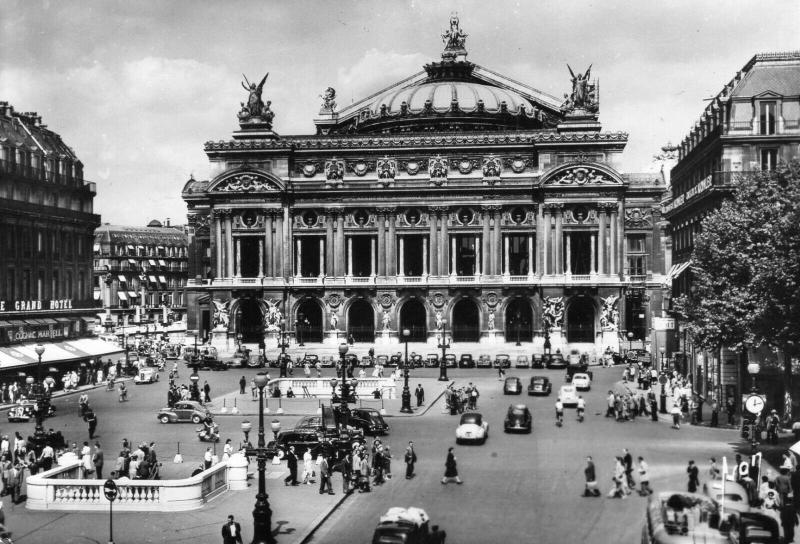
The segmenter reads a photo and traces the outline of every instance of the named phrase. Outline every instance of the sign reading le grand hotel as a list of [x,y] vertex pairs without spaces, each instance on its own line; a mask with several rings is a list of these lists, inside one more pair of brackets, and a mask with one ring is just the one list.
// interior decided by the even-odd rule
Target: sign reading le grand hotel
[[[339,109],[334,88],[324,91],[314,135],[277,135],[272,129],[272,102],[261,97],[268,77],[242,82],[247,92],[232,140],[207,142],[205,148],[215,174],[210,180],[188,180],[182,195],[188,206],[191,255],[187,301],[190,329],[215,343],[241,335],[244,342],[264,341],[273,350],[282,326],[301,342],[335,344],[351,336],[355,341],[391,345],[406,339],[435,345],[443,332],[454,342],[490,343],[520,340],[541,352],[547,338],[552,350],[576,348],[590,353],[619,348],[620,338],[648,339],[653,310],[660,311],[663,273],[658,204],[665,187],[659,175],[625,175],[618,170],[628,134],[602,131],[599,119],[600,90],[590,71],[569,71],[572,91],[560,99],[466,60],[465,35],[454,16],[445,34],[441,60],[425,65],[423,70],[384,90]],[[569,89],[567,78],[555,94]]]

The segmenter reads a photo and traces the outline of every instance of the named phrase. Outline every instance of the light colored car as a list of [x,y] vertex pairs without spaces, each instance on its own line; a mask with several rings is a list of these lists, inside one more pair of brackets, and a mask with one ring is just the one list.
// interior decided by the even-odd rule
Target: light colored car
[[463,442],[473,442],[484,443],[488,437],[488,424],[480,413],[474,412],[462,413],[460,423],[456,430],[456,443],[459,444]]
[[527,355],[518,355],[516,359],[516,365],[515,363],[516,368],[528,368],[530,367],[530,363],[529,359]]
[[[748,500],[748,494],[745,488],[741,485],[731,480],[725,480],[725,494],[724,499],[725,508],[739,512],[751,512]],[[721,503],[723,494],[722,485],[722,479],[708,481],[703,486],[703,491],[705,495]]]
[[572,378],[572,383],[578,391],[589,391],[591,387],[591,379],[588,374],[584,373],[575,373]]
[[159,375],[156,368],[151,368],[148,367],[140,369],[134,378],[134,384],[154,383],[159,381]]
[[577,406],[578,400],[578,395],[576,387],[572,384],[570,384],[561,386],[558,396],[564,406]]
[[202,404],[195,401],[179,401],[172,407],[166,407],[159,410],[156,417],[160,422],[165,424],[169,423],[188,422],[199,424],[206,418],[212,415]]

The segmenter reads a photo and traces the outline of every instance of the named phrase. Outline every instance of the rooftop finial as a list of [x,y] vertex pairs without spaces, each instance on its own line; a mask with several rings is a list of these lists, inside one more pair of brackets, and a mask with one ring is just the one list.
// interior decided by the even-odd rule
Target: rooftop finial
[[442,60],[453,62],[457,60],[465,60],[467,55],[465,47],[465,42],[467,35],[459,26],[459,19],[456,12],[452,12],[449,23],[449,29],[442,34],[442,38],[445,46],[442,56]]

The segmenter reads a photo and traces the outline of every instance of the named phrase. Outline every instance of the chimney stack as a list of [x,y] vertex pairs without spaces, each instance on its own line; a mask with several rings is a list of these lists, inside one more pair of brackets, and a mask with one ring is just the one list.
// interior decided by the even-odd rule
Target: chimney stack
[[165,221],[165,225],[166,227],[170,227],[171,225],[170,219],[168,216]]

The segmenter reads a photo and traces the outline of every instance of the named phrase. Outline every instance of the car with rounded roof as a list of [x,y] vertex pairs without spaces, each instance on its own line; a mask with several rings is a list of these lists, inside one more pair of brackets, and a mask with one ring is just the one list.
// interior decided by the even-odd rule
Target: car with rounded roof
[[444,356],[445,362],[445,366],[448,368],[456,368],[457,366],[457,362],[455,354],[451,353],[449,353]]
[[512,377],[507,377],[504,381],[503,391],[504,395],[514,394],[517,395],[521,394],[523,388],[521,380],[517,377],[511,376]]
[[191,422],[195,424],[199,424],[206,418],[211,416],[211,412],[201,403],[194,401],[183,400],[175,403],[174,407],[166,407],[159,410],[156,417],[162,424],[171,423]]
[[476,365],[477,368],[492,368],[493,364],[492,357],[488,354],[481,354],[478,358]]
[[468,353],[465,353],[460,356],[458,364],[458,368],[471,368],[475,367],[475,363],[472,355]]
[[498,354],[495,358],[494,364],[495,368],[503,368],[505,369],[510,368],[511,364],[510,356],[507,354]]
[[547,376],[532,376],[528,388],[528,395],[550,395],[552,391],[552,384]]
[[380,517],[379,523],[373,534],[372,544],[444,544],[446,536],[445,531],[439,529],[438,525],[429,526],[429,519],[427,514],[424,510],[414,507],[403,508],[393,507],[384,515]]
[[561,386],[559,390],[558,396],[564,406],[577,406],[579,396],[576,387],[572,384],[567,384]]
[[589,391],[591,388],[591,377],[586,373],[577,373],[573,375],[571,382],[575,387],[579,391]]
[[159,381],[159,375],[157,369],[148,367],[140,368],[138,372],[134,378],[134,383],[137,384],[155,383]]
[[460,422],[456,430],[456,443],[459,444],[466,442],[471,442],[484,443],[488,437],[489,427],[488,423],[484,418],[482,414],[477,412],[466,412],[461,415]]
[[529,368],[530,366],[530,361],[527,355],[518,355],[516,358],[515,367],[518,368]]
[[532,416],[528,407],[524,404],[518,404],[509,406],[504,422],[504,428],[505,432],[525,432],[530,433],[532,430]]
[[427,354],[423,365],[427,368],[434,368],[439,366],[439,358],[438,354],[434,353]]

